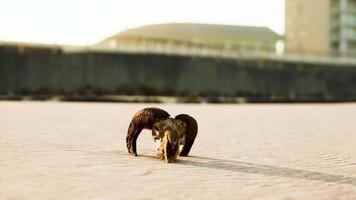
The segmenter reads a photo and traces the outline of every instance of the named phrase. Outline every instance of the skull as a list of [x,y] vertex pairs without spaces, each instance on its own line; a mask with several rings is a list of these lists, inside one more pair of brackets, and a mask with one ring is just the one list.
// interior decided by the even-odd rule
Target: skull
[[166,163],[171,163],[176,162],[178,154],[179,154],[179,147],[182,142],[183,138],[184,140],[183,134],[185,130],[185,124],[179,120],[168,118],[168,119],[158,122],[153,126],[152,133],[153,138],[157,143],[157,155],[161,160],[165,159]]

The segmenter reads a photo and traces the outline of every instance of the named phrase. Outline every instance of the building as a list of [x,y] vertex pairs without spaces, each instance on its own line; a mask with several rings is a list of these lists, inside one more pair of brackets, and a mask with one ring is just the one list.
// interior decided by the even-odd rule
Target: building
[[188,53],[192,51],[196,52],[198,51],[207,53],[210,51],[252,51],[275,52],[275,45],[278,40],[280,40],[280,36],[268,28],[264,27],[237,26],[227,25],[216,25],[185,23],[172,23],[170,24],[166,24],[148,25],[136,28],[126,30],[110,37],[102,41],[95,46],[100,47],[108,47],[114,49],[129,49],[134,50],[159,51],[164,52],[174,50],[179,52]]
[[286,53],[293,54],[299,54],[318,55],[323,56],[327,55],[354,56],[356,55],[356,0],[286,0],[286,27],[285,37],[286,43]]

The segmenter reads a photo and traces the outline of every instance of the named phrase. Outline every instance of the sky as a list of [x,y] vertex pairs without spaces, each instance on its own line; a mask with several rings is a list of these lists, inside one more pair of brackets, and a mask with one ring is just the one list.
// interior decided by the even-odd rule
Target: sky
[[266,26],[280,34],[284,34],[284,0],[0,0],[0,41],[12,41],[55,44],[80,45],[88,45],[96,43],[109,36],[126,29],[149,24],[189,22],[194,23],[221,24],[235,25]]

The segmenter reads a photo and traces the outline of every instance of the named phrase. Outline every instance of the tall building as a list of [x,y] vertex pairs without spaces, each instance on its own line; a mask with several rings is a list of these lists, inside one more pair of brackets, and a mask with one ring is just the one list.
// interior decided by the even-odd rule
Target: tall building
[[286,52],[292,54],[327,55],[356,56],[356,0],[286,0],[286,31],[285,35],[286,43]]

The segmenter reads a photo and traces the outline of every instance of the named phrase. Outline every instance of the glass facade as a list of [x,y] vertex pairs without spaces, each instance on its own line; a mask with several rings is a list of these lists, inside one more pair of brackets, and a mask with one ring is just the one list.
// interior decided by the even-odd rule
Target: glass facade
[[331,0],[330,26],[329,49],[331,54],[333,55],[352,56],[356,56],[356,0]]

